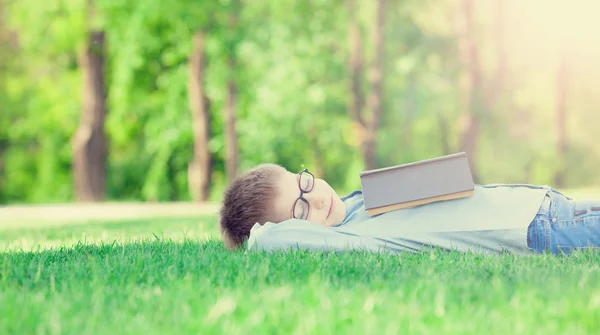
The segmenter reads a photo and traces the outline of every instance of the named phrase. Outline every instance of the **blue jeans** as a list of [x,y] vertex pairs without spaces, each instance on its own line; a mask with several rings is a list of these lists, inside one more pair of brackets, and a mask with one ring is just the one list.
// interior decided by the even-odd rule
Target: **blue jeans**
[[575,250],[593,249],[600,250],[600,201],[593,201],[587,200],[577,201],[567,197],[556,191],[552,190],[546,196],[538,213],[528,228],[527,241],[528,247],[540,253],[547,252],[554,254],[569,254]]

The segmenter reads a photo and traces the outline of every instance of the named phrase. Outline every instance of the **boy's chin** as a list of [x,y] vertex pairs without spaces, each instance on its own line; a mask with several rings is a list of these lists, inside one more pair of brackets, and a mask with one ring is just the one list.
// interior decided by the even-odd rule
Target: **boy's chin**
[[328,222],[323,222],[320,224],[326,227],[331,227],[335,225],[335,222],[331,221],[326,221]]
[[342,219],[339,219],[339,215],[334,216],[336,217],[331,217],[325,222],[322,224],[328,227],[331,227],[337,225],[343,221],[343,217]]

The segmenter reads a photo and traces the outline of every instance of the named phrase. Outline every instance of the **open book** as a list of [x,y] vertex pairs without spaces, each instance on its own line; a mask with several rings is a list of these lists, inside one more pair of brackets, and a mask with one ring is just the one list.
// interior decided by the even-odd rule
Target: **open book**
[[408,208],[440,201],[444,201],[474,196],[474,184],[466,152],[454,154],[411,163],[379,169],[364,171],[359,174],[361,182],[365,207],[369,215],[372,216],[395,210]]

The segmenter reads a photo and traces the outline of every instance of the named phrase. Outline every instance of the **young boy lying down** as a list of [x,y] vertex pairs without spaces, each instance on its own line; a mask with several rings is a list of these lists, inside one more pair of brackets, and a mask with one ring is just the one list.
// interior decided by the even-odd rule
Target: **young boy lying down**
[[252,250],[272,250],[305,249],[316,251],[338,251],[361,250],[380,252],[418,251],[432,247],[448,250],[470,251],[484,253],[510,252],[522,254],[541,252],[568,253],[575,249],[600,248],[600,201],[575,201],[546,186],[501,184],[495,185],[476,185],[473,197],[434,203],[407,209],[398,210],[370,217],[365,210],[362,193],[360,189],[340,198],[324,180],[316,178],[307,170],[293,174],[279,165],[263,164],[243,173],[226,191],[220,214],[221,233],[226,246],[234,250],[248,240],[248,248]]

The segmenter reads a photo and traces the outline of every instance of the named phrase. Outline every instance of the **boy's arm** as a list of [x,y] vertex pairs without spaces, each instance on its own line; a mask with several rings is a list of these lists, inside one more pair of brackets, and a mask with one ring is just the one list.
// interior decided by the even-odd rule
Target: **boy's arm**
[[340,232],[325,226],[303,220],[291,219],[278,224],[271,223],[269,222],[262,226],[257,224],[252,230],[248,243],[248,250],[262,250],[269,251],[297,249],[315,251],[348,251],[352,250],[361,251],[361,250],[374,252],[383,251],[387,249],[384,241],[369,237],[359,236],[355,234]]

